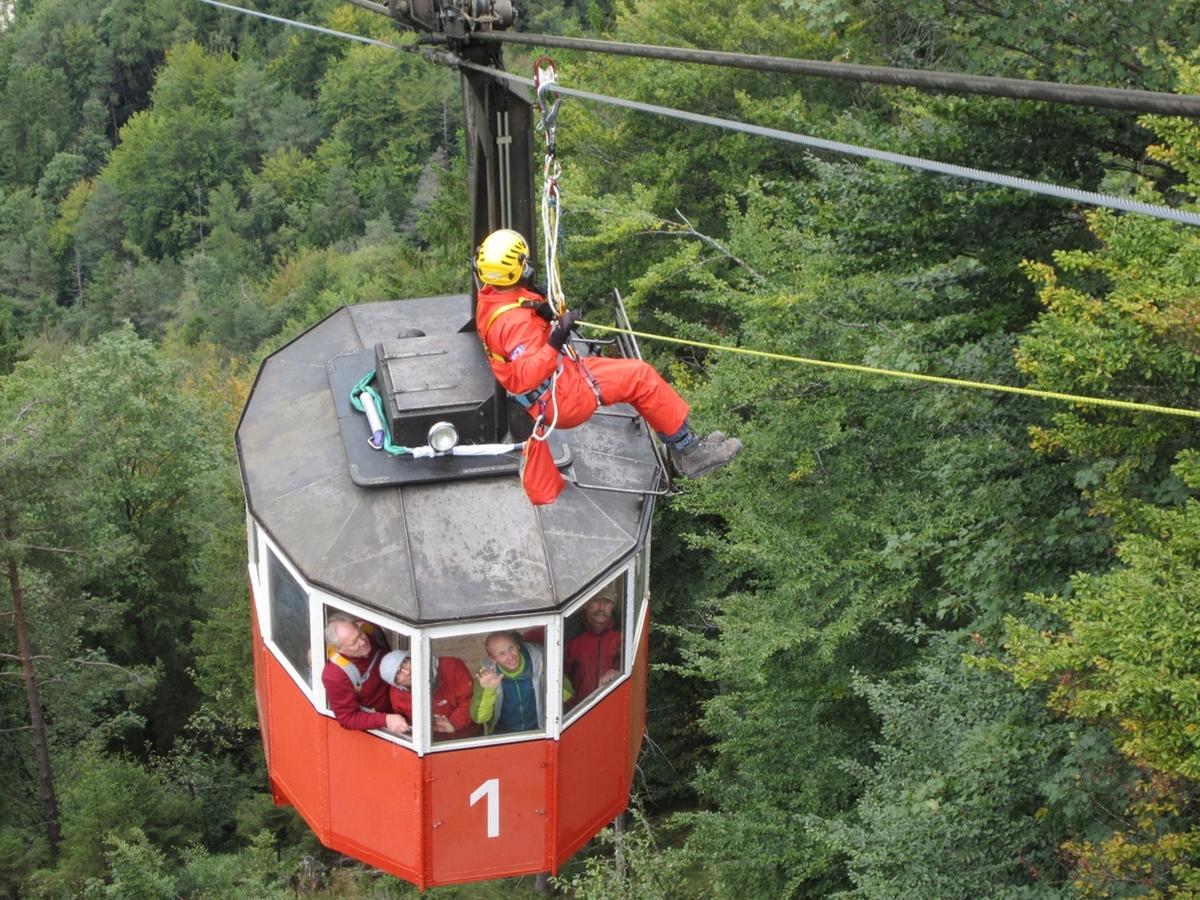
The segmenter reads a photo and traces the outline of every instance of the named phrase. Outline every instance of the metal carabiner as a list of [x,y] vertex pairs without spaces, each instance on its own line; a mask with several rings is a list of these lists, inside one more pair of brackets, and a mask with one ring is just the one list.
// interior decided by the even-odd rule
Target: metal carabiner
[[541,116],[541,120],[536,127],[547,134],[547,143],[552,147],[554,143],[554,133],[561,96],[557,96],[552,103],[547,103],[546,96],[557,82],[557,71],[555,62],[548,56],[540,56],[534,63],[534,85],[537,102]]

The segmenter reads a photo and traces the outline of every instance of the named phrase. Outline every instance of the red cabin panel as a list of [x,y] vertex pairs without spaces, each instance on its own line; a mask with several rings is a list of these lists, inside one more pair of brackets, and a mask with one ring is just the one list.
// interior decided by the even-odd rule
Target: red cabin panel
[[555,744],[545,739],[431,754],[425,758],[428,781],[426,790],[431,857],[428,864],[435,885],[545,871],[550,868],[548,854],[553,794],[553,761]]
[[543,739],[442,751],[422,757],[408,747],[365,732],[345,731],[333,718],[320,714],[261,639],[256,620],[252,620],[256,690],[269,772],[276,802],[293,804],[323,844],[424,887],[555,870],[625,808],[645,725],[648,666],[647,630],[635,652],[631,677],[563,730],[559,742]]
[[333,718],[321,717],[325,727],[330,759],[335,761],[328,774],[331,827],[329,846],[412,881],[423,883],[422,812],[422,766],[420,758],[414,751],[366,732],[344,730]]
[[267,723],[271,782],[301,814],[322,842],[328,843],[330,823],[328,784],[329,763],[325,735],[325,718],[317,713],[309,700],[274,656],[260,645],[261,670],[268,700]]
[[569,725],[561,735],[558,750],[559,756],[556,861],[561,864],[626,807],[629,793],[628,764],[629,742],[626,735],[629,724],[630,682],[626,682]]

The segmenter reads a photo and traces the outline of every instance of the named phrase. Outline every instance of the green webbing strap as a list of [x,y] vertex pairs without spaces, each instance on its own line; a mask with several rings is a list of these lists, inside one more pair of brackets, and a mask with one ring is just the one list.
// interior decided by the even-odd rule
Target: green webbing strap
[[382,401],[377,392],[370,385],[376,375],[376,370],[372,369],[359,381],[351,391],[350,400],[352,406],[357,410],[366,414],[361,395],[367,395],[375,410],[383,427],[384,437],[382,449],[393,455],[400,456],[409,454],[408,448],[398,446],[393,443],[389,422],[383,412]]

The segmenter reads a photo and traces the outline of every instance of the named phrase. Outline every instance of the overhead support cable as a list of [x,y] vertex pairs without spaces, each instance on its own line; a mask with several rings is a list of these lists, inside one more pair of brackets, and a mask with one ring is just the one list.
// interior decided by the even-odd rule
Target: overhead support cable
[[1200,419],[1200,410],[1143,403],[1110,398],[1071,394],[1002,384],[961,379],[855,364],[822,360],[733,346],[709,343],[588,322],[580,320],[575,324],[604,332],[628,335],[668,343],[855,373],[918,381],[952,387],[1000,392],[1084,405],[1114,408],[1132,411]]
[[[633,110],[773,139],[835,153],[883,161],[916,169],[1045,195],[1093,206],[1125,211],[1200,227],[1200,213],[1147,203],[1113,195],[1081,190],[1029,179],[931,160],[700,114],[569,88],[556,84],[550,89],[562,94]],[[478,71],[494,78],[528,86],[534,85],[530,79],[463,60],[447,51],[429,50],[428,54],[432,61]]]
[[1200,96],[1107,87],[890,67],[796,59],[748,54],[501,31],[480,31],[471,33],[471,40],[518,44],[684,62],[859,82],[866,82],[956,94],[972,94],[1113,109],[1137,113],[1176,116],[1200,117]]
[[[365,36],[353,34],[245,8],[215,0],[199,0],[197,1],[214,7],[267,20],[286,25],[360,43],[411,53],[412,48],[390,43]],[[369,3],[368,0],[347,0],[355,5],[370,9],[378,4]],[[386,14],[386,7],[382,7],[382,11]]]
[[371,0],[343,0],[350,4],[372,12],[390,17],[390,12],[386,4],[378,3]]
[[[665,107],[568,88],[555,84],[551,90],[567,95],[634,110],[769,138],[837,153],[879,160],[912,168],[1045,195],[1095,206],[1131,212],[1190,225],[1200,225],[1200,213],[1191,212],[1110,195],[1064,187],[1043,182],[849,144]],[[214,0],[198,0],[209,5],[352,41],[408,52],[416,49],[251,10]],[[494,78],[534,88],[533,80],[467,61],[447,50],[425,46],[422,50],[430,61],[455,68],[469,68]]]

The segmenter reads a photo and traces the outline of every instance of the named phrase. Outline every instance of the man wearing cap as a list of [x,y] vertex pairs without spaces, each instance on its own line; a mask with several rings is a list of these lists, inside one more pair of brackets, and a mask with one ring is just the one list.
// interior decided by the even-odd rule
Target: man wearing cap
[[385,729],[401,735],[410,730],[404,718],[390,711],[387,687],[377,667],[387,648],[377,627],[342,614],[334,614],[329,620],[324,633],[327,646],[327,659],[321,675],[327,702],[341,727],[351,730]]
[[[479,733],[479,727],[471,721],[469,712],[473,689],[473,680],[467,665],[457,658],[432,654],[430,662],[433,679],[431,687],[433,741],[472,737]],[[397,650],[385,655],[380,664],[381,676],[388,685],[391,708],[411,723],[413,714],[412,677],[412,660],[409,651]]]
[[623,640],[621,632],[613,627],[615,602],[611,589],[607,589],[586,601],[583,610],[585,630],[567,642],[565,657],[565,671],[576,691],[577,698],[581,700],[599,688],[606,686],[621,675],[621,655]]

